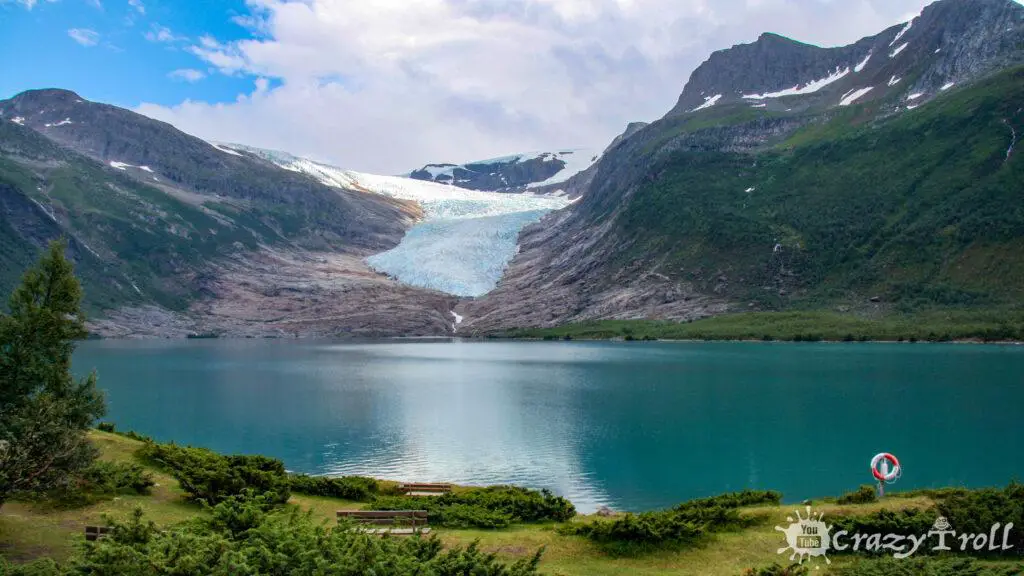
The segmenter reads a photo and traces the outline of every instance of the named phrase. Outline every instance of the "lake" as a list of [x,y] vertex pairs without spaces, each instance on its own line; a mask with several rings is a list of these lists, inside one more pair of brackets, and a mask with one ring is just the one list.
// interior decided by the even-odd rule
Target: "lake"
[[884,450],[900,458],[905,473],[892,490],[922,487],[1002,485],[1024,477],[1024,347],[941,344],[849,344],[397,341],[362,343],[286,340],[190,340],[182,341],[88,341],[79,346],[73,361],[77,374],[96,368],[110,408],[106,420],[161,440],[202,446],[226,453],[259,453],[282,459],[290,470],[316,474],[358,474],[406,481],[445,481],[475,485],[506,483],[550,489],[571,499],[584,512],[605,504],[619,510],[646,510],[745,487],[781,490],[788,502],[843,493],[870,481],[869,460]]

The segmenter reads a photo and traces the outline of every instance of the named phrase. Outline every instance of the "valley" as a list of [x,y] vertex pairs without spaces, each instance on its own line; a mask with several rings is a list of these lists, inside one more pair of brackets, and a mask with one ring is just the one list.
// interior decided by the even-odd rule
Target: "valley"
[[85,284],[96,336],[350,337],[507,335],[600,321],[691,322],[726,314],[796,312],[846,315],[851,322],[908,318],[915,314],[1017,312],[1024,295],[1022,186],[1024,164],[1014,150],[1024,119],[1019,105],[1024,76],[1024,7],[1009,0],[941,0],[908,21],[846,46],[822,49],[771,33],[714,54],[692,73],[675,106],[660,120],[632,123],[602,151],[562,147],[464,163],[434,162],[400,176],[374,175],[247,145],[201,141],[160,122],[62,90],[30,91],[0,103],[0,183],[4,205],[4,288],[47,240],[65,234]]

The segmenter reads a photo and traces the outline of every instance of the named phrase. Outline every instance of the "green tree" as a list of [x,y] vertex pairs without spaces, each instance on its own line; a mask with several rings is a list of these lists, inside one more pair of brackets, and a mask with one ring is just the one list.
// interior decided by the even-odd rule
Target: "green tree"
[[105,411],[104,398],[95,385],[95,374],[77,381],[70,372],[72,354],[76,340],[86,336],[84,316],[81,309],[82,289],[73,272],[72,264],[64,257],[65,241],[54,241],[35,267],[28,269],[9,300],[10,314],[0,315],[0,506],[14,494],[42,491],[63,485],[71,475],[92,463],[97,452],[87,440],[86,431]]

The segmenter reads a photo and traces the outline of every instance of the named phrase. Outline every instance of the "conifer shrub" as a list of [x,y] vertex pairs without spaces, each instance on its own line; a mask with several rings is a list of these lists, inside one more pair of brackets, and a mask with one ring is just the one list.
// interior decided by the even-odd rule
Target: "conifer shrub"
[[329,497],[362,502],[370,501],[379,494],[379,483],[373,478],[354,476],[335,477],[313,476],[302,474],[290,474],[289,479],[292,492],[315,496]]
[[508,564],[499,561],[495,555],[482,552],[476,543],[463,547],[444,548],[437,537],[382,538],[345,522],[329,529],[314,519],[311,513],[275,505],[272,499],[250,493],[226,498],[212,509],[209,517],[199,518],[161,531],[138,510],[126,523],[112,522],[109,536],[86,545],[63,567],[48,560],[15,567],[0,560],[0,576],[67,576],[85,574],[106,574],[122,576],[153,576],[164,574],[228,576],[242,574],[330,574],[340,576],[359,576],[370,574],[385,576],[530,576],[536,574],[542,551],[538,550],[533,556]]
[[982,564],[971,558],[910,558],[898,560],[890,557],[876,559],[859,559],[849,564],[833,568],[830,573],[840,576],[1004,576],[1020,576],[1024,566],[1003,566]]
[[216,505],[231,497],[248,493],[267,494],[277,503],[286,503],[290,496],[290,482],[282,461],[258,455],[240,455],[224,456],[203,448],[179,446],[175,444],[164,444],[148,441],[136,452],[140,457],[166,469],[177,479],[191,500],[204,502],[209,505]]
[[546,490],[537,491],[515,486],[494,486],[483,488],[477,488],[435,496],[381,496],[372,501],[367,509],[380,510],[426,510],[431,525],[465,528],[503,528],[513,523],[564,522],[575,516],[575,508],[569,501]]
[[687,501],[669,509],[638,514],[628,513],[618,517],[562,526],[561,533],[583,536],[601,545],[609,552],[619,555],[631,555],[663,547],[684,548],[693,545],[709,533],[737,530],[753,525],[759,521],[756,517],[741,515],[739,508],[743,507],[770,504],[777,505],[781,500],[781,494],[773,491],[743,491]]
[[877,501],[876,489],[870,485],[862,485],[855,491],[843,494],[836,500],[837,504],[863,504],[875,502]]
[[71,508],[85,506],[123,494],[134,494],[143,495],[148,494],[155,483],[151,474],[138,464],[121,462],[98,461],[94,462],[87,468],[76,474],[70,482],[47,494],[51,502],[59,507]]
[[788,566],[782,566],[776,563],[766,567],[756,568],[748,568],[741,573],[741,576],[807,576],[810,572],[808,566],[801,564],[792,564]]

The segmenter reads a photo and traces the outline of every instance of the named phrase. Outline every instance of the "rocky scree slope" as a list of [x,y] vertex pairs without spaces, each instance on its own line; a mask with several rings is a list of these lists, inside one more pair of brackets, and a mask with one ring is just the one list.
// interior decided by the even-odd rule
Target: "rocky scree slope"
[[[1012,147],[1024,127],[1024,71],[1011,65],[1024,61],[1022,6],[1003,0],[944,0],[926,8],[910,27],[901,25],[845,49],[827,51],[764,35],[757,43],[720,52],[693,75],[676,109],[608,149],[597,166],[579,203],[522,232],[520,252],[495,292],[456,308],[465,317],[462,332],[485,333],[512,327],[544,327],[591,319],[624,318],[694,319],[727,311],[833,307],[882,311],[897,307],[1012,305],[1024,296],[1024,223],[1024,163]],[[905,41],[926,47],[913,52],[909,46],[896,55],[908,59],[901,82],[889,86],[888,77],[871,97],[841,105],[841,87],[751,101],[738,92],[782,89],[799,74],[818,75],[846,61],[856,68],[872,48]],[[757,78],[776,54],[795,76]],[[716,83],[731,95],[702,108],[700,94]],[[893,76],[892,62],[883,62],[871,77]],[[726,84],[747,77],[758,79],[759,85]]]

